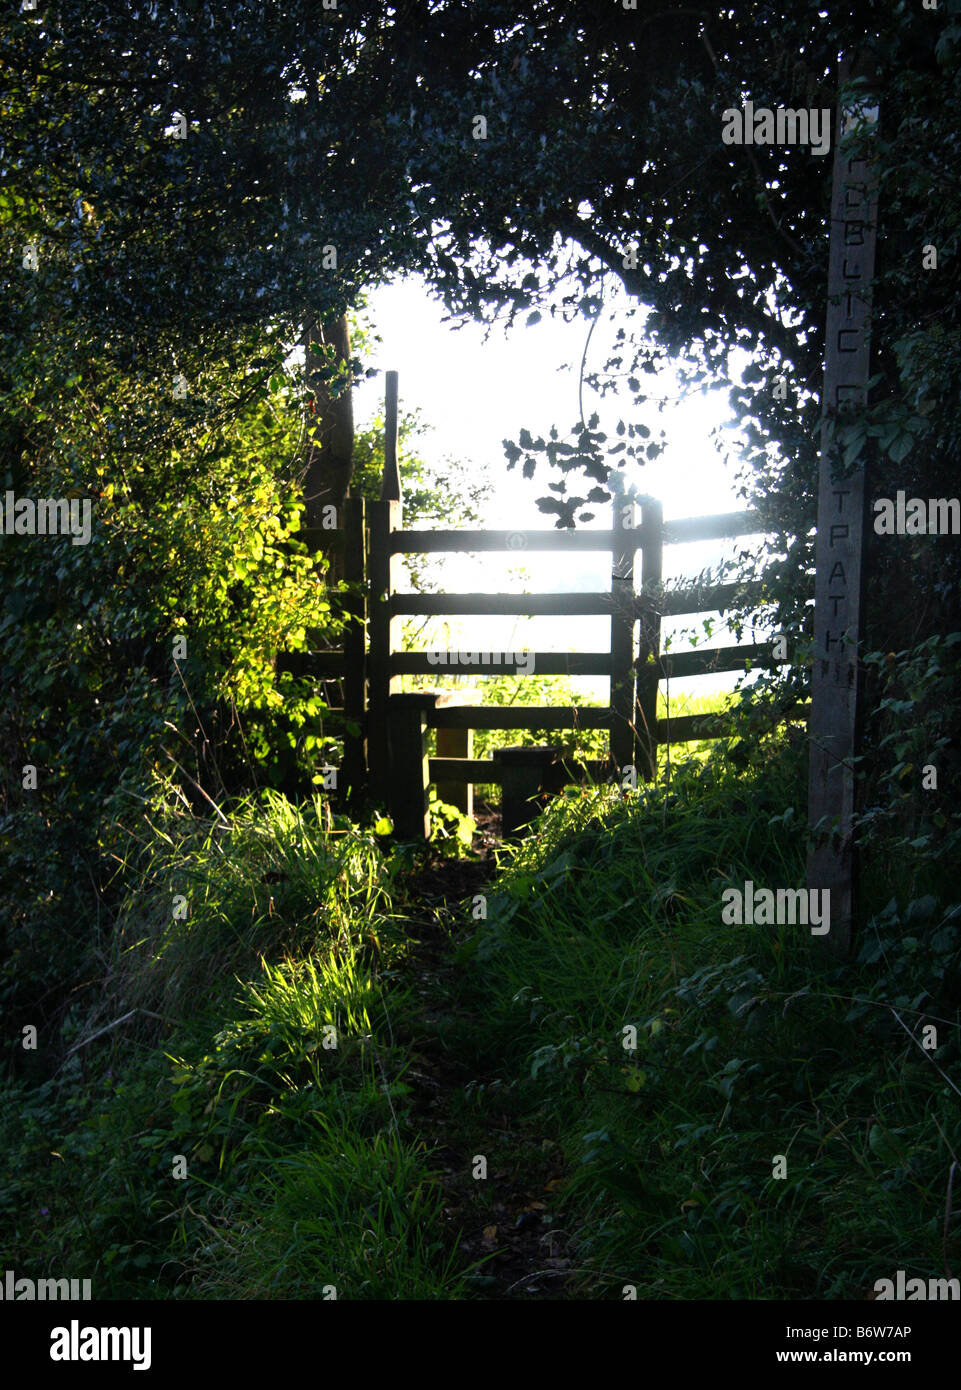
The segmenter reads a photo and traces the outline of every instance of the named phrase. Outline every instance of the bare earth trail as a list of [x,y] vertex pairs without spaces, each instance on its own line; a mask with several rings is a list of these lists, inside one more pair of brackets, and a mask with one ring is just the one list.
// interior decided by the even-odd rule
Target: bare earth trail
[[[516,1109],[509,1085],[483,1056],[484,1017],[462,1000],[466,967],[456,960],[457,947],[474,925],[460,905],[488,889],[497,871],[491,849],[497,843],[496,818],[478,811],[474,848],[482,858],[463,862],[434,857],[406,880],[408,899],[398,904],[409,924],[413,945],[405,974],[413,981],[415,1005],[401,1029],[413,1022],[413,1030],[399,1033],[413,1060],[403,1079],[411,1089],[412,1116],[431,1155],[430,1165],[441,1181],[449,1240],[458,1234],[462,1266],[485,1261],[473,1281],[479,1299],[535,1301],[570,1298],[571,1264],[567,1238],[551,1211],[564,1176],[556,1143],[544,1135],[534,1116]],[[487,1158],[487,1179],[473,1177],[476,1154]]]

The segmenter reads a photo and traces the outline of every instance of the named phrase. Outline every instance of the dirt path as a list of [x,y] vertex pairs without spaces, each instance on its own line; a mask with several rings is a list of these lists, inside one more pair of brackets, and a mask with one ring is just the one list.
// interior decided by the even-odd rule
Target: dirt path
[[[511,1110],[506,1091],[490,1085],[503,1079],[477,1059],[482,1050],[483,1018],[462,1001],[464,968],[454,959],[458,943],[470,933],[472,924],[458,905],[488,888],[496,872],[491,849],[497,843],[495,823],[480,813],[475,848],[482,858],[469,861],[433,859],[407,880],[408,900],[404,904],[416,943],[409,966],[422,1007],[416,1011],[416,1032],[406,1039],[413,1059],[405,1078],[413,1090],[413,1114],[432,1153],[431,1163],[444,1188],[444,1209],[451,1236],[458,1232],[463,1263],[486,1261],[474,1282],[479,1298],[520,1300],[565,1298],[571,1270],[567,1236],[554,1223],[554,1192],[564,1177],[555,1143],[541,1135],[531,1116]],[[483,1154],[488,1158],[488,1178],[480,1181],[472,1175],[474,1155]],[[465,1093],[470,1084],[480,1105],[469,1105]]]

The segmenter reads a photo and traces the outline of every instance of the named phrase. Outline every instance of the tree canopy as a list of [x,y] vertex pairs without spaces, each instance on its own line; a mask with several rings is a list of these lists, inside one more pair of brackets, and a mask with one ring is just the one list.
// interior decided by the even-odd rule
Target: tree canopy
[[[297,340],[305,325],[339,314],[384,275],[418,271],[457,315],[538,314],[560,295],[564,314],[595,314],[604,273],[614,273],[647,309],[643,334],[618,359],[639,402],[644,373],[671,354],[686,353],[698,374],[723,377],[732,345],[748,346],[760,377],[734,398],[741,415],[797,444],[795,416],[766,400],[771,373],[786,369],[799,390],[816,390],[821,360],[826,274],[825,237],[831,162],[803,148],[726,146],[720,138],[723,111],[749,97],[756,106],[835,106],[838,54],[869,54],[882,100],[881,154],[891,174],[885,185],[885,273],[911,277],[911,294],[885,303],[875,356],[889,394],[900,390],[901,307],[929,292],[905,252],[920,219],[943,218],[943,259],[955,234],[947,201],[931,208],[928,177],[944,188],[957,159],[957,136],[944,122],[957,79],[957,4],[944,0],[934,12],[919,5],[738,3],[717,12],[655,0],[597,6],[420,1],[359,11],[332,3],[160,3],[127,7],[66,3],[19,15],[1,40],[5,250],[18,294],[17,329],[51,328],[40,303],[49,299],[82,359],[94,344],[125,370],[170,381],[174,362],[192,380],[213,357],[276,370],[282,340]],[[584,436],[562,462],[603,478],[594,441]],[[572,524],[583,498],[554,502],[559,524]],[[21,266],[24,245],[36,245],[37,270]],[[936,285],[939,306],[953,270],[944,264]],[[272,349],[261,337],[267,324],[276,330]]]

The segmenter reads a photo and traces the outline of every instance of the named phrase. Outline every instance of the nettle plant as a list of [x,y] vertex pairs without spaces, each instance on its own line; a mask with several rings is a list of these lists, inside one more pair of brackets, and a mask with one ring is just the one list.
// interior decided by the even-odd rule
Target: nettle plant
[[465,814],[456,807],[440,800],[433,786],[430,791],[431,844],[445,858],[462,859],[471,857],[476,823],[473,817]]

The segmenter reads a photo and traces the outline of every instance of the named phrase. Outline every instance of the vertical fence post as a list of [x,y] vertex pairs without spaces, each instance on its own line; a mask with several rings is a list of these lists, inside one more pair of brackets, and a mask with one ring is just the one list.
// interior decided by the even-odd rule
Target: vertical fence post
[[402,528],[402,505],[399,501],[382,500],[369,504],[370,534],[370,648],[368,662],[368,786],[377,805],[386,806],[390,799],[391,771],[388,721],[390,696],[400,692],[401,679],[391,673],[391,660],[400,620],[392,616],[392,597],[396,587],[400,558],[391,552],[391,533]]
[[402,526],[402,496],[398,460],[398,372],[387,370],[385,389],[384,471],[379,501],[368,506],[370,533],[369,587],[368,730],[368,788],[374,801],[385,808],[391,802],[391,744],[389,726],[390,695],[400,693],[401,680],[391,674],[391,659],[401,623],[392,616],[392,598],[397,586],[400,560],[391,550],[391,533]]
[[[879,177],[873,159],[854,156],[842,143],[848,121],[859,124],[856,111],[846,112],[839,97],[830,229],[827,320],[815,560],[816,564],[809,778],[809,831],[814,837],[807,860],[807,887],[829,893],[831,921],[829,948],[843,957],[849,950],[855,907],[855,854],[854,850],[855,772],[858,730],[858,674],[865,483],[863,463],[840,479],[830,436],[838,414],[850,406],[863,411],[867,400],[872,283],[874,272]],[[843,59],[839,69],[839,86],[847,80],[850,65]],[[872,125],[878,112],[868,111],[865,124]]]
[[663,507],[661,501],[646,497],[642,504],[642,604],[640,638],[640,653],[637,668],[636,699],[642,775],[647,782],[655,779],[657,768],[657,705],[660,671],[660,649],[661,635],[660,590],[663,566]]
[[[460,729],[438,728],[436,732],[436,755],[440,758],[471,758],[473,754],[473,731],[469,729]],[[455,807],[463,814],[469,816],[473,816],[473,787],[472,783],[456,782],[438,782],[436,789],[438,800]]]
[[367,780],[366,719],[366,658],[367,580],[365,500],[359,497],[346,499],[344,527],[344,577],[350,588],[345,598],[344,610],[347,621],[344,634],[345,671],[344,678],[344,720],[359,727],[359,734],[353,734],[345,727],[343,777],[350,803],[355,806]]
[[381,500],[402,501],[402,495],[398,459],[398,389],[399,377],[397,371],[387,371],[385,375],[386,379],[385,398],[384,472],[382,481]]
[[636,737],[634,729],[634,567],[636,538],[634,533],[633,502],[629,501],[621,489],[614,492],[612,516],[611,641],[610,705],[612,713],[610,740],[610,749],[619,782],[623,768],[636,765]]
[[388,808],[394,824],[394,833],[402,839],[430,839],[429,792],[429,764],[427,748],[427,722],[430,697],[422,693],[395,696],[389,703],[388,712],[391,775],[388,791]]
[[556,749],[549,747],[511,746],[495,750],[493,757],[500,767],[502,825],[502,839],[523,838],[528,832],[529,824],[540,812],[541,806],[536,803],[545,782],[550,780],[552,767],[557,757]]

